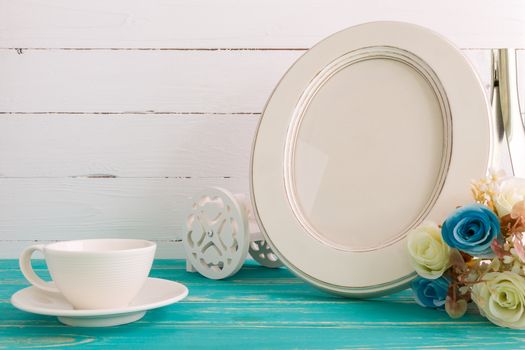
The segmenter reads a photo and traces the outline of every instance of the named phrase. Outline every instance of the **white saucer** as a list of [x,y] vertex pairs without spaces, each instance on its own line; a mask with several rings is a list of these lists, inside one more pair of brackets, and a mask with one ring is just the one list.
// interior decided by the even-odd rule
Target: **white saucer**
[[145,284],[137,296],[128,307],[115,309],[81,310],[76,309],[60,294],[50,293],[44,292],[32,286],[21,290],[15,293],[11,298],[11,303],[17,308],[24,311],[42,315],[57,316],[59,321],[67,325],[79,327],[103,327],[120,325],[136,321],[143,317],[146,311],[172,304],[181,300],[188,295],[188,291],[187,287],[180,283],[168,280],[155,278],[148,278]]

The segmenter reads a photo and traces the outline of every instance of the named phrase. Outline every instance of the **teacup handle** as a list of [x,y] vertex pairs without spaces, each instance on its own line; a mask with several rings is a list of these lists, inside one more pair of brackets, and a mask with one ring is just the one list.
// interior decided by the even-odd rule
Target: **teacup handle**
[[19,261],[20,268],[24,276],[31,284],[37,288],[47,292],[60,293],[58,289],[49,285],[49,284],[40,278],[34,271],[31,264],[31,259],[33,252],[38,251],[44,253],[44,245],[40,244],[41,245],[35,245],[28,247],[24,250],[20,256]]

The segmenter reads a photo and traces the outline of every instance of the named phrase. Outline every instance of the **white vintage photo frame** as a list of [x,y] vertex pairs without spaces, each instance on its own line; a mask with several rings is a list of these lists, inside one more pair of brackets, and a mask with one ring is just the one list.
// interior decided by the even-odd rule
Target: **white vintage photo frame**
[[346,29],[323,40],[302,56],[283,77],[267,104],[259,125],[253,148],[251,168],[251,190],[253,205],[259,224],[272,248],[291,270],[314,285],[330,292],[357,297],[367,297],[384,294],[404,287],[415,276],[408,261],[405,244],[406,233],[426,219],[441,220],[451,208],[469,200],[469,181],[485,175],[491,161],[493,128],[489,105],[478,77],[468,61],[452,44],[431,31],[411,24],[392,22],[374,22]]

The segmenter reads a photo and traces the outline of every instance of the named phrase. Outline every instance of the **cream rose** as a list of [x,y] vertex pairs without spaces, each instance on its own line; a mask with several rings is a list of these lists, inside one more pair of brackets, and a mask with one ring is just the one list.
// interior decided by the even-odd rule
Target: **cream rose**
[[500,218],[506,215],[511,213],[513,207],[516,203],[525,199],[525,179],[519,178],[511,177],[502,180],[499,184],[497,192],[494,197],[494,204],[498,214]]
[[443,241],[440,229],[435,223],[428,222],[409,232],[407,239],[408,249],[412,265],[418,274],[422,277],[429,279],[436,279],[442,276],[444,272],[450,265],[450,247]]
[[472,298],[484,316],[496,325],[516,329],[525,329],[525,278],[515,273],[508,271],[496,272],[487,273],[483,278],[483,282],[475,284],[472,290]]

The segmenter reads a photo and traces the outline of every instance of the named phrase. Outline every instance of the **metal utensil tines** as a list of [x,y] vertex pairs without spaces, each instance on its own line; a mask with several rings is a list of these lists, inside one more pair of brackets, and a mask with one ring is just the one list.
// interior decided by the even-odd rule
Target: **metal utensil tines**
[[492,157],[491,166],[496,169],[505,169],[511,175],[521,177],[525,177],[525,129],[521,115],[518,101],[516,55],[515,50],[511,49],[497,49],[492,52],[493,81],[491,99],[495,130],[495,143]]

